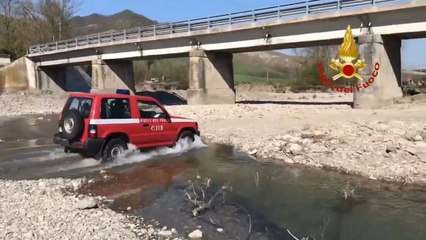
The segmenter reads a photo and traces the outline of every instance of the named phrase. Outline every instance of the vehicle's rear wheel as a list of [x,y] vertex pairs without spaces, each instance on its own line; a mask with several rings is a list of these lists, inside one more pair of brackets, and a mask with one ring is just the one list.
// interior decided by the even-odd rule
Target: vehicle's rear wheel
[[74,140],[82,135],[84,128],[84,122],[83,118],[80,113],[76,110],[65,111],[63,118],[61,119],[60,126],[62,130],[62,133],[63,137],[69,140]]
[[122,139],[118,138],[114,138],[110,140],[109,140],[106,145],[103,151],[102,156],[102,161],[111,161],[115,158],[124,153],[125,150],[127,150],[127,145]]
[[183,131],[179,136],[178,141],[185,139],[189,139],[187,140],[191,142],[191,143],[195,141],[195,137],[193,132],[191,131]]

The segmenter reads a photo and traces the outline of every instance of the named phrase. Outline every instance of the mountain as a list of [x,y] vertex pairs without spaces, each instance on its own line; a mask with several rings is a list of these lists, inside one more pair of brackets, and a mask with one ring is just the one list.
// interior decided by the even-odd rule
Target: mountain
[[71,18],[71,25],[74,31],[73,35],[76,36],[85,35],[115,30],[121,30],[138,27],[156,24],[157,22],[150,19],[142,15],[140,15],[129,10],[125,10],[116,14],[107,16],[98,14],[93,14],[83,17],[79,16]]

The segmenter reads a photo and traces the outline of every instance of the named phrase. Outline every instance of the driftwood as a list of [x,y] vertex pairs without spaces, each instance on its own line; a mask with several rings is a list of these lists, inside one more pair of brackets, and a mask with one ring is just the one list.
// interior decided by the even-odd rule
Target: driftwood
[[214,194],[210,197],[206,194],[211,185],[211,178],[202,179],[198,174],[194,181],[189,181],[189,186],[185,190],[186,199],[195,205],[195,207],[192,211],[192,215],[195,217],[203,213],[207,210],[210,209],[215,198],[217,198],[220,194],[224,195],[226,191],[228,191],[232,188],[227,184],[223,186]]
[[[194,181],[189,181],[189,185],[185,190],[185,195],[187,200],[191,202],[195,207],[192,211],[193,217],[196,217],[203,213],[212,208],[212,205],[217,197],[221,195],[223,198],[223,203],[225,203],[226,194],[230,191],[232,191],[232,187],[228,183],[224,185],[218,190],[210,197],[208,195],[208,191],[211,185],[211,178],[202,179],[198,174]],[[239,204],[234,202],[229,202],[228,204],[236,206],[238,209],[242,210],[247,214],[248,222],[248,234],[246,239],[249,239],[252,231],[252,221],[251,216],[245,208]],[[214,225],[219,225],[210,218],[210,222]],[[259,185],[258,174],[256,184]]]

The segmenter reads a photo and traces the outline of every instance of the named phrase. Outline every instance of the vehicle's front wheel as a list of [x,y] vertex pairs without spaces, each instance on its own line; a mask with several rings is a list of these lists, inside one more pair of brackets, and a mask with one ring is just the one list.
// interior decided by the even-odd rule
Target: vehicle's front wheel
[[191,143],[195,141],[195,137],[193,132],[191,131],[183,131],[180,135],[178,139],[178,141],[185,139],[186,139]]
[[127,145],[122,139],[118,138],[114,138],[114,139],[109,140],[104,149],[102,155],[102,161],[111,161],[115,158],[124,153],[125,150],[127,150]]

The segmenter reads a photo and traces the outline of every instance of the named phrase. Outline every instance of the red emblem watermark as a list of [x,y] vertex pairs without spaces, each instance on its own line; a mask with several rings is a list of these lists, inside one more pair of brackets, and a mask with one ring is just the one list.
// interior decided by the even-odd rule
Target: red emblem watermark
[[[325,69],[323,64],[322,62],[318,64],[319,77],[319,81],[330,89],[336,92],[348,93],[352,93],[356,91],[360,91],[361,89],[365,89],[371,86],[374,82],[379,73],[380,65],[379,63],[375,63],[374,68],[374,70],[371,76],[365,83],[359,84],[351,85],[348,87],[339,86],[335,86],[335,82],[332,80],[327,78],[326,74],[325,73]],[[347,69],[343,68],[343,71],[347,71],[349,74],[349,71],[354,71],[352,67],[352,69]]]

